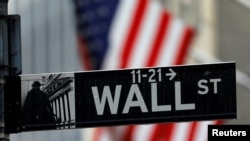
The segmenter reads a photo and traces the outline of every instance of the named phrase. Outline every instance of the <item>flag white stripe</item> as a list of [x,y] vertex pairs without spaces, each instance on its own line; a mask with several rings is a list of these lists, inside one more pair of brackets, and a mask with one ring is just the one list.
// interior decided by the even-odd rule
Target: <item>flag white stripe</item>
[[98,137],[101,137],[97,140],[100,141],[110,141],[110,139],[111,139],[109,130],[101,130],[100,136]]
[[216,121],[206,121],[202,122],[198,122],[198,127],[197,127],[195,136],[194,141],[206,141],[207,139],[207,135],[208,125],[210,124],[215,125],[216,123]]
[[188,135],[190,130],[191,122],[183,122],[175,124],[175,127],[173,132],[172,139],[169,140],[173,141],[183,141],[187,140]]
[[140,28],[138,36],[131,55],[131,58],[129,58],[129,67],[144,67],[145,63],[146,63],[147,59],[151,50],[153,40],[157,33],[158,24],[160,20],[161,11],[161,7],[157,1],[150,1],[149,7],[147,9],[145,14],[144,19]]
[[133,17],[137,5],[134,0],[121,0],[118,7],[117,6],[117,11],[111,26],[109,40],[110,45],[103,64],[102,68],[105,69],[114,69],[118,68],[119,65],[121,61],[120,62],[121,49],[125,41],[126,36],[129,28],[131,28],[127,25],[131,25],[131,17]]
[[132,139],[132,141],[149,141],[150,138],[152,134],[152,130],[153,132],[155,127],[157,127],[153,124],[149,124],[151,125],[139,125],[135,127],[135,130],[133,134],[134,135]]
[[180,20],[176,19],[171,19],[170,23],[170,27],[168,28],[169,32],[166,33],[165,39],[163,44],[164,46],[160,52],[157,65],[161,66],[165,65],[163,66],[169,65],[173,65],[173,64],[175,57],[174,57],[177,53],[178,49],[177,49],[180,43],[180,40],[182,36],[183,28],[183,24]]

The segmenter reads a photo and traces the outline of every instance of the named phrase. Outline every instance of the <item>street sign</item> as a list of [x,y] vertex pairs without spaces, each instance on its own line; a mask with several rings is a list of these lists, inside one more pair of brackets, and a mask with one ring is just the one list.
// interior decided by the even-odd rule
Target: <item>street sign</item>
[[166,122],[194,121],[201,120],[230,119],[236,119],[236,75],[234,62],[227,62],[224,63],[178,66],[162,67],[142,68],[118,70],[94,71],[86,72],[60,73],[25,75],[21,75],[21,95],[20,106],[21,111],[19,132],[26,131],[53,129],[64,129],[105,126],[135,124],[142,124]]

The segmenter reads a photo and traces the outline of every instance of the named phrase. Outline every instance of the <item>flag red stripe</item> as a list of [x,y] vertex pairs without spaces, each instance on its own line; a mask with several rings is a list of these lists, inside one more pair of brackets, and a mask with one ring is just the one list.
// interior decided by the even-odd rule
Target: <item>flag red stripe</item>
[[163,139],[165,140],[163,141],[170,141],[172,139],[174,128],[175,130],[176,125],[173,123],[168,123],[170,124],[165,124],[166,128],[165,133],[165,135]]
[[191,125],[189,133],[187,139],[187,141],[193,141],[197,132],[197,129],[199,122],[192,122]]
[[128,66],[127,65],[129,61],[130,56],[133,48],[134,42],[135,44],[136,37],[138,33],[139,28],[143,18],[143,15],[147,12],[145,12],[147,5],[149,1],[147,0],[139,0],[138,3],[138,7],[136,9],[135,15],[132,20],[132,24],[126,40],[125,39],[125,44],[122,50],[122,52],[120,68],[124,68]]
[[83,63],[80,65],[83,66],[85,70],[91,70],[93,67],[91,63],[92,61],[89,53],[88,52],[88,51],[83,39],[78,36],[77,41],[78,46],[78,50],[79,56],[82,61],[79,62]]
[[175,125],[171,123],[167,123],[169,124],[157,124],[154,129],[154,131],[152,128],[152,134],[149,140],[150,141],[167,141],[171,140],[173,134],[173,130]]
[[184,30],[184,35],[181,43],[180,46],[178,53],[176,54],[177,58],[175,60],[174,64],[177,65],[182,64],[184,60],[184,58],[186,55],[188,48],[190,45],[191,41],[193,37],[194,32],[193,31],[190,27],[187,26]]
[[124,134],[124,138],[120,141],[131,141],[134,139],[132,139],[135,128],[135,126],[133,125],[129,126],[127,126]]
[[152,129],[152,135],[149,140],[150,141],[154,141],[158,139],[161,135],[164,127],[164,125],[159,125],[155,126],[155,129]]
[[215,125],[219,125],[224,123],[224,121],[222,120],[216,120],[215,123]]
[[106,129],[102,128],[96,128],[95,133],[95,135],[93,137],[93,141],[100,141],[101,137],[101,134],[104,132],[102,131]]
[[152,128],[152,134],[149,140],[150,141],[164,140],[165,136],[167,130],[170,130],[166,128],[168,127],[166,125],[168,124],[157,124],[153,130]]
[[151,66],[156,65],[159,54],[159,51],[160,53],[162,46],[163,48],[162,44],[165,38],[167,38],[165,33],[168,33],[169,25],[170,21],[170,17],[171,18],[169,13],[164,11],[164,12],[161,13],[161,19],[158,27],[159,27],[157,32],[156,37],[154,41],[151,49],[153,49],[149,52],[151,52],[148,58],[149,58],[148,62],[147,62],[146,66]]

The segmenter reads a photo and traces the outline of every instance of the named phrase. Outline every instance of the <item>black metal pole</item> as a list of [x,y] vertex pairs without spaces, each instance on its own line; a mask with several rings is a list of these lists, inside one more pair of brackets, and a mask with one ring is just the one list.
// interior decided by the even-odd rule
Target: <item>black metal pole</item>
[[5,126],[5,118],[4,113],[5,115],[4,106],[4,91],[5,81],[4,77],[9,75],[9,71],[7,66],[9,65],[8,46],[8,22],[6,16],[7,18],[8,4],[8,0],[0,0],[0,141],[9,141],[9,134],[6,133]]

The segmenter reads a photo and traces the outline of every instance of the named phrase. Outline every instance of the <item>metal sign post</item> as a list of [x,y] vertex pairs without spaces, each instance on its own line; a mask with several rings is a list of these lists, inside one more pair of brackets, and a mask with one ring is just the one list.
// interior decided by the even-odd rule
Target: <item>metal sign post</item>
[[9,74],[9,72],[7,68],[5,67],[9,65],[8,58],[8,42],[7,23],[7,19],[5,18],[7,15],[8,0],[1,0],[0,3],[0,141],[5,141],[9,140],[9,134],[6,134],[5,127],[5,117],[4,112],[5,114],[4,105],[4,89],[5,81],[4,77]]
[[[21,66],[21,51],[20,28],[20,16],[16,15],[9,15],[7,14],[8,8],[8,0],[1,0],[0,3],[0,141],[5,141],[9,140],[9,134],[13,129],[13,123],[9,122],[10,121],[14,121],[15,119],[14,126],[16,127],[18,120],[11,117],[13,111],[9,109],[11,109],[17,107],[18,103],[14,103],[13,101],[9,101],[6,99],[11,99],[12,96],[13,98],[14,89],[18,90],[19,85],[17,80],[17,84],[14,80],[19,79],[18,75],[21,74],[22,67]],[[11,83],[13,84],[12,88],[11,88],[6,85],[7,83]]]
[[20,91],[12,92],[17,95],[12,95],[11,100],[5,99],[9,101],[13,103],[20,103],[20,105],[15,105],[14,111],[8,116],[14,119],[8,122],[15,123],[16,127],[13,126],[13,132],[17,132],[41,130],[69,129],[76,128],[106,126],[134,124],[142,124],[168,122],[227,119],[236,119],[236,83],[235,62],[228,62],[226,63],[162,67],[142,68],[115,70],[84,72],[60,73],[21,75],[19,79],[15,78],[7,82],[7,90],[14,88],[8,85],[15,82],[16,87],[15,89]]

